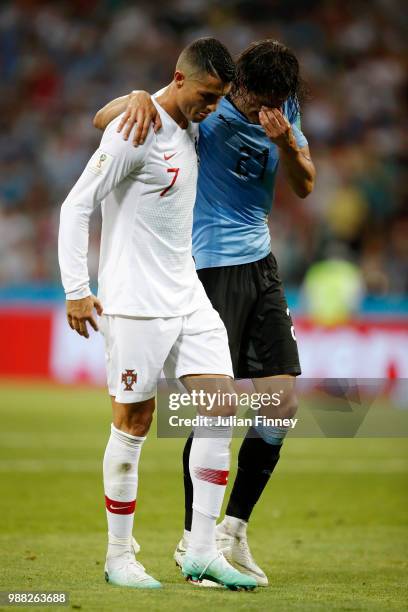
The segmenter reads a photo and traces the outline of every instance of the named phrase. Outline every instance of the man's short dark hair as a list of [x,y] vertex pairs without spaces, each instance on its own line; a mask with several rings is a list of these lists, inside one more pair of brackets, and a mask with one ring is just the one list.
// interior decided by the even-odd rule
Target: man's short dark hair
[[183,50],[178,61],[178,65],[189,64],[194,71],[198,73],[207,73],[218,78],[224,83],[230,83],[234,77],[235,71],[235,64],[227,48],[221,42],[214,38],[208,37],[204,37],[194,41]]
[[300,75],[299,63],[293,51],[276,40],[266,39],[251,44],[240,55],[236,63],[236,71],[231,92],[232,96],[254,94],[269,99],[278,99],[287,100],[292,107],[292,112],[297,113],[305,97],[305,85]]

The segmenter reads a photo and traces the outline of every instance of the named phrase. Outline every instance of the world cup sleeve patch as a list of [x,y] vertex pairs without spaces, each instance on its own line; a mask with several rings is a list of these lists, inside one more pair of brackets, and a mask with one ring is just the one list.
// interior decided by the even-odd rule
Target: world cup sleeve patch
[[100,175],[105,174],[112,162],[113,158],[111,154],[105,152],[100,149],[98,149],[94,154],[90,160],[88,164],[88,169],[95,174]]

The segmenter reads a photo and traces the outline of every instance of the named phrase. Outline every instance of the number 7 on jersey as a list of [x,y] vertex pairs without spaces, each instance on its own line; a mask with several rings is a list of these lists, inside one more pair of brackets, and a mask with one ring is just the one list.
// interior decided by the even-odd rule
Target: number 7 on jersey
[[171,182],[160,194],[160,196],[164,196],[174,185],[177,179],[179,172],[179,168],[168,168],[167,171],[169,173],[174,173],[174,175]]

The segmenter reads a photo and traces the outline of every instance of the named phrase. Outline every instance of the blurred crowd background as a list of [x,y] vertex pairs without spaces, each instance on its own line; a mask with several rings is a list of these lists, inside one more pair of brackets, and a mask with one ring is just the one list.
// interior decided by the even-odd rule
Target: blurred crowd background
[[[256,39],[276,38],[296,50],[311,94],[303,109],[302,126],[309,143],[318,174],[315,192],[304,201],[293,196],[281,176],[270,223],[273,246],[286,286],[300,286],[312,264],[334,257],[357,265],[366,293],[383,296],[408,293],[408,182],[404,173],[407,155],[406,113],[407,12],[402,1],[394,0],[307,0],[227,0],[219,3],[211,0],[138,1],[100,0],[41,1],[37,0],[2,1],[0,5],[0,125],[0,286],[30,283],[59,283],[56,246],[60,205],[101,138],[92,125],[93,114],[110,99],[141,87],[153,92],[171,80],[173,67],[182,47],[196,37],[214,35],[226,44],[234,56]],[[90,267],[94,279],[97,274],[99,219],[95,217],[90,244]]]

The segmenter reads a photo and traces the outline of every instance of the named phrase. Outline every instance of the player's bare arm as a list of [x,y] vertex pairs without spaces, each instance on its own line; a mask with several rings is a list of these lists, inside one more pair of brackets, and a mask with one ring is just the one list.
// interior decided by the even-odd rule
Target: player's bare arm
[[93,125],[99,129],[104,130],[109,123],[121,114],[124,113],[117,129],[118,133],[123,130],[123,138],[127,140],[135,123],[137,123],[132,142],[136,146],[144,143],[150,126],[153,124],[154,131],[157,132],[162,126],[160,117],[149,93],[145,91],[133,91],[127,95],[122,96],[111,101],[97,112],[93,120]]
[[86,338],[89,338],[89,333],[87,327],[88,322],[94,330],[98,332],[98,327],[96,319],[94,315],[94,309],[99,316],[103,315],[103,308],[101,302],[97,297],[91,295],[84,298],[75,300],[66,300],[66,313],[69,326],[80,335]]
[[279,109],[275,108],[262,108],[259,114],[259,120],[270,140],[278,146],[280,158],[284,166],[288,180],[293,190],[299,197],[304,198],[310,194],[314,186],[316,171],[310,155],[309,146],[299,148],[289,122]]
[[98,110],[93,119],[93,123],[94,127],[103,131],[105,130],[108,124],[120,114],[124,112],[126,109],[130,95],[130,94],[113,99],[105,105],[105,106]]

